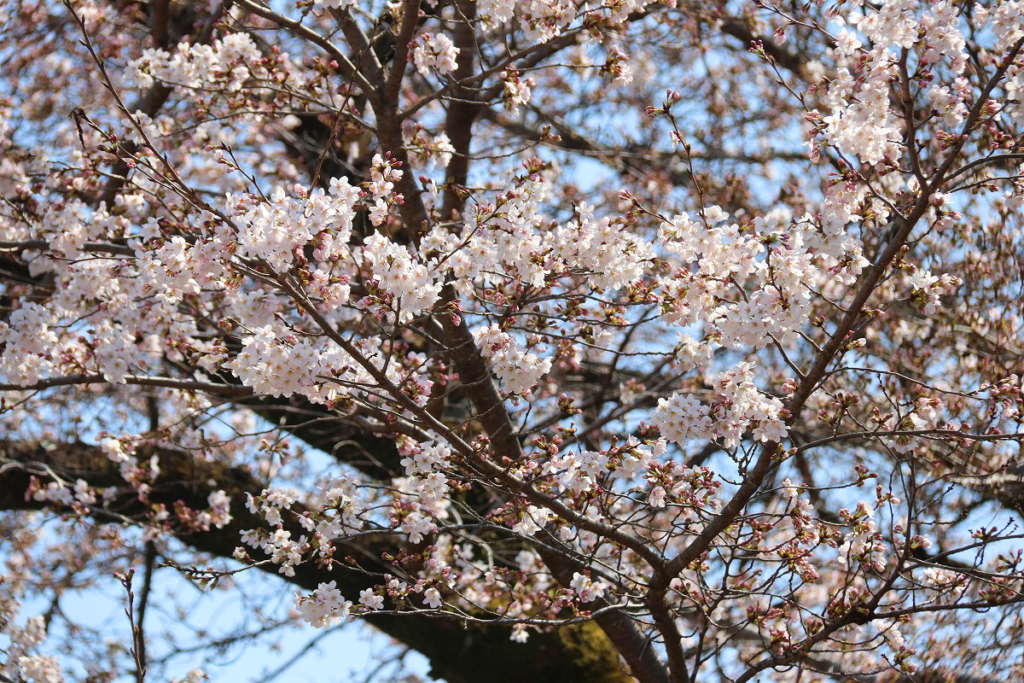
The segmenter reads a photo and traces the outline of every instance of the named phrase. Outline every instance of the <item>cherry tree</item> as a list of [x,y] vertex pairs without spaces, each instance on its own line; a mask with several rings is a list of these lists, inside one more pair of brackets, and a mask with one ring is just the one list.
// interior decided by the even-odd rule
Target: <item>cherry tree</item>
[[[185,654],[265,642],[285,630],[316,635],[359,620],[427,659],[432,677],[449,681],[1010,681],[1024,678],[1024,396],[1024,165],[1024,1],[742,0],[583,3],[566,0],[203,0],[3,0],[0,20],[0,681],[202,680],[205,672],[180,668]],[[181,607],[180,582],[239,595],[234,631],[224,639],[188,625],[186,641],[152,637],[153,610]],[[70,596],[113,587],[127,614],[114,641],[103,641],[64,605]]]

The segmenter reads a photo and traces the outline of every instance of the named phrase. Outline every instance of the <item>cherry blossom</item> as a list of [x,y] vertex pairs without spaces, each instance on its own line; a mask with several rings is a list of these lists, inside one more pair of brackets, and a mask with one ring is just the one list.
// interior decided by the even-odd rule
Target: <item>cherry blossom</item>
[[[0,527],[0,677],[18,682],[139,678],[194,681],[248,677],[246,649],[323,637],[364,618],[391,641],[421,652],[437,680],[774,681],[1020,678],[1024,563],[1021,546],[1024,292],[1020,96],[1024,88],[1024,2],[883,2],[726,4],[470,0],[132,5],[74,0],[0,6]],[[101,626],[78,606],[100,599],[116,603]],[[377,673],[402,680],[405,653]]]

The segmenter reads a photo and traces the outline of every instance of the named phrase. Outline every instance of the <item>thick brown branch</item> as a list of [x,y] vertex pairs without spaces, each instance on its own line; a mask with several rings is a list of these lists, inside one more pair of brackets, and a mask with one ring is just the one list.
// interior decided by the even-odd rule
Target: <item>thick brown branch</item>
[[[378,615],[367,618],[375,627],[424,654],[430,660],[433,675],[454,683],[477,683],[480,671],[489,671],[488,680],[500,683],[534,683],[539,680],[626,683],[630,678],[624,674],[602,631],[594,624],[579,624],[532,636],[527,644],[512,643],[507,627],[474,625],[468,632],[454,619],[410,615]],[[264,484],[244,469],[194,458],[186,452],[164,449],[140,452],[139,456],[158,455],[162,472],[151,492],[150,501],[173,507],[178,500],[193,509],[204,509],[211,489],[206,482],[211,479],[231,496],[232,522],[223,528],[200,532],[177,531],[176,538],[196,550],[225,558],[232,555],[243,529],[267,526],[245,508],[245,493],[260,494]],[[97,487],[123,486],[117,466],[109,461],[98,447],[80,443],[53,444],[48,447],[38,443],[0,441],[0,510],[38,509],[45,505],[26,496],[33,473],[44,483],[52,480],[53,474],[73,481],[80,478]],[[334,581],[345,596],[352,596],[376,582],[374,578],[338,565],[330,572],[310,562],[295,566],[295,576],[280,578],[306,590],[314,590],[320,582]],[[94,510],[95,518],[119,523],[129,516],[144,513],[144,506],[126,495],[104,510]],[[285,523],[296,539],[303,531],[287,519]],[[368,545],[360,556],[367,557],[384,549]],[[259,569],[277,575],[277,565],[262,564]]]

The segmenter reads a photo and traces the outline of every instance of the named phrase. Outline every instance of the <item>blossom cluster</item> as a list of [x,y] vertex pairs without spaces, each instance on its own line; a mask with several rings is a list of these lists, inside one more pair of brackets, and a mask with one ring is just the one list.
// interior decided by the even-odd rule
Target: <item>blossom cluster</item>
[[235,201],[228,199],[228,204],[235,206],[236,213],[238,254],[243,257],[267,262],[276,272],[285,272],[296,256],[296,252],[317,238],[326,255],[333,254],[330,246],[347,244],[350,238],[355,212],[354,208],[359,197],[359,190],[349,185],[345,178],[332,180],[328,193],[320,187],[302,197],[288,197],[280,190],[265,201],[242,197]]
[[188,88],[224,87],[230,90],[239,90],[245,80],[263,71],[261,67],[262,56],[253,38],[245,33],[232,33],[216,41],[211,45],[193,45],[181,42],[173,53],[157,48],[147,48],[140,57],[129,64],[127,72],[130,80],[140,87],[148,88],[157,80],[170,85]]
[[11,641],[5,648],[4,661],[0,661],[0,674],[12,680],[25,681],[25,683],[63,683],[64,679],[62,668],[55,657],[34,652],[47,636],[44,617],[40,615],[30,617],[23,626],[14,625],[14,620],[19,606],[15,603],[0,609],[0,633]]
[[511,394],[526,395],[551,368],[551,360],[540,357],[532,351],[525,351],[511,335],[492,325],[476,329],[473,333],[484,357],[489,360],[505,391]]
[[918,3],[905,0],[883,2],[877,11],[854,14],[849,21],[853,28],[842,26],[836,36],[835,54],[842,64],[828,89],[828,106],[832,113],[824,117],[825,135],[828,142],[868,165],[878,164],[884,160],[893,163],[900,157],[903,134],[898,120],[889,103],[889,84],[899,79],[899,50],[919,50],[921,67],[941,62],[952,73],[956,81],[953,87],[934,82],[928,89],[930,100],[948,128],[953,130],[964,120],[966,108],[960,95],[967,83],[961,77],[968,60],[956,6],[947,0],[932,4],[922,13]]
[[669,440],[684,446],[694,440],[720,441],[727,447],[736,447],[748,429],[755,440],[778,442],[786,436],[788,430],[783,419],[782,403],[778,398],[767,396],[755,387],[753,380],[753,363],[740,363],[734,370],[724,373],[712,382],[716,392],[716,401],[707,405],[692,395],[678,393],[669,398],[659,399],[658,406],[652,417],[653,422]]
[[457,58],[460,51],[446,35],[440,34],[422,34],[416,39],[412,54],[414,65],[421,74],[428,75],[432,70],[443,76],[452,73],[457,67]]

